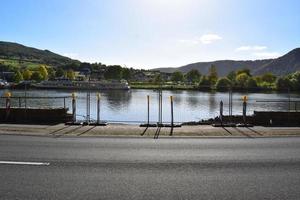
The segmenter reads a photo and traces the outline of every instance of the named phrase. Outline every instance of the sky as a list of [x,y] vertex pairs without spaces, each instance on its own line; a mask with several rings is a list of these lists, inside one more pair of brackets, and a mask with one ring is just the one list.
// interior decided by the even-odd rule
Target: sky
[[270,58],[276,58],[300,46],[300,0],[295,0],[0,0],[0,40],[14,42],[41,49],[46,49],[79,60],[89,62],[100,62],[106,64],[116,64],[129,67],[147,69],[161,67],[177,67],[195,62],[220,60],[224,59],[247,60]]

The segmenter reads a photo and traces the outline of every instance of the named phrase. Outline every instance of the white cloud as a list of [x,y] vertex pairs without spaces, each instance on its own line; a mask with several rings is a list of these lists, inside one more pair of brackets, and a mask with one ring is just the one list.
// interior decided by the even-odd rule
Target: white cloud
[[204,44],[210,44],[219,40],[222,40],[222,37],[216,34],[205,34],[207,35],[202,35],[200,38],[201,43]]
[[182,43],[193,46],[193,45],[204,44],[210,44],[219,40],[222,40],[222,37],[216,34],[206,34],[204,35],[200,36],[202,37],[197,37],[193,39],[183,39],[178,41],[181,43]]
[[281,54],[277,52],[256,52],[252,54],[254,55],[254,56],[259,58],[262,59],[277,58],[281,56]]
[[262,51],[267,49],[267,48],[266,46],[262,46],[256,45],[254,46],[242,46],[237,48],[236,51]]

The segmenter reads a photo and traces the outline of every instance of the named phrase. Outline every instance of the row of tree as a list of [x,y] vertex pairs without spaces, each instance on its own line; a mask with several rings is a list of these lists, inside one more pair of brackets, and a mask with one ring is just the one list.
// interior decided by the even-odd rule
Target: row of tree
[[19,83],[19,82],[24,80],[28,81],[29,80],[33,80],[39,82],[44,80],[53,79],[59,77],[65,77],[71,79],[69,80],[74,80],[75,78],[75,73],[72,69],[65,71],[63,69],[59,68],[57,70],[53,70],[55,69],[49,67],[49,68],[44,65],[41,65],[41,66],[34,70],[25,69],[23,70],[16,70],[15,73],[14,78],[14,82]]
[[300,90],[300,71],[281,77],[277,77],[271,73],[266,73],[262,75],[258,76],[253,76],[249,69],[244,69],[230,72],[226,77],[219,77],[215,66],[213,64],[209,70],[208,75],[202,75],[196,70],[192,70],[184,74],[181,72],[177,71],[172,74],[171,79],[174,82],[178,83],[183,82],[194,85],[200,88],[222,90],[230,88],[255,90],[266,89],[289,90]]
[[[59,67],[59,68],[48,67],[44,65],[40,65],[39,67],[33,70],[28,70],[30,69],[26,68],[22,70],[19,69],[15,70],[14,81],[15,82],[19,83],[20,81],[27,80],[33,80],[39,82],[45,80],[52,80],[56,78],[67,78],[70,80],[74,80],[76,77],[75,71],[71,67],[67,68],[68,67],[64,68]],[[112,65],[114,66],[109,66],[105,67],[103,71],[103,75],[105,79],[112,79],[119,80],[123,79],[130,80],[132,76],[132,70],[134,69],[125,68],[121,68],[123,67],[116,65]],[[91,70],[90,68],[86,68],[86,69]]]

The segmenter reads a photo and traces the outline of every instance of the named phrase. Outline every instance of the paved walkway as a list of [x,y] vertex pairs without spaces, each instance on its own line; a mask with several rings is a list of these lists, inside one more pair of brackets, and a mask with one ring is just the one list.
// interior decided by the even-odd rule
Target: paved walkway
[[[62,124],[52,125],[34,125],[12,124],[0,124],[0,134],[27,135],[37,135],[58,137],[69,136],[140,136],[144,133],[143,137],[153,137],[158,129],[156,128],[143,128],[136,125],[115,124],[104,127],[94,126],[70,126]],[[259,126],[248,128],[231,128],[213,127],[209,125],[202,125],[198,126],[184,126],[180,128],[174,128],[173,132],[173,136],[177,136],[222,137],[226,136],[229,137],[257,137],[280,136],[300,136],[300,127],[263,127]],[[169,136],[172,128],[161,128],[159,136]]]

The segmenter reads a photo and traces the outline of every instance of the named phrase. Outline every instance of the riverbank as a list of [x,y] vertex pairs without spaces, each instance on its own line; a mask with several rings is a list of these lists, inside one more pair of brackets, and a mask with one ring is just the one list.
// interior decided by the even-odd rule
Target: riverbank
[[[144,128],[137,125],[113,124],[104,127],[96,126],[70,126],[63,124],[50,125],[6,124],[0,124],[0,135],[32,135],[37,136],[60,137],[66,137],[70,136],[81,137],[83,136],[88,137],[118,137],[116,136],[125,137],[154,137],[157,128]],[[213,127],[209,125],[201,125],[197,126],[183,126],[180,128],[173,128],[173,137],[244,137],[252,138],[255,137],[292,136],[300,136],[300,127],[269,127],[257,126],[249,128],[237,127],[236,128],[230,127],[223,128],[221,127]],[[159,136],[162,137],[169,137],[171,128],[161,128]],[[140,135],[144,133],[144,136]]]

